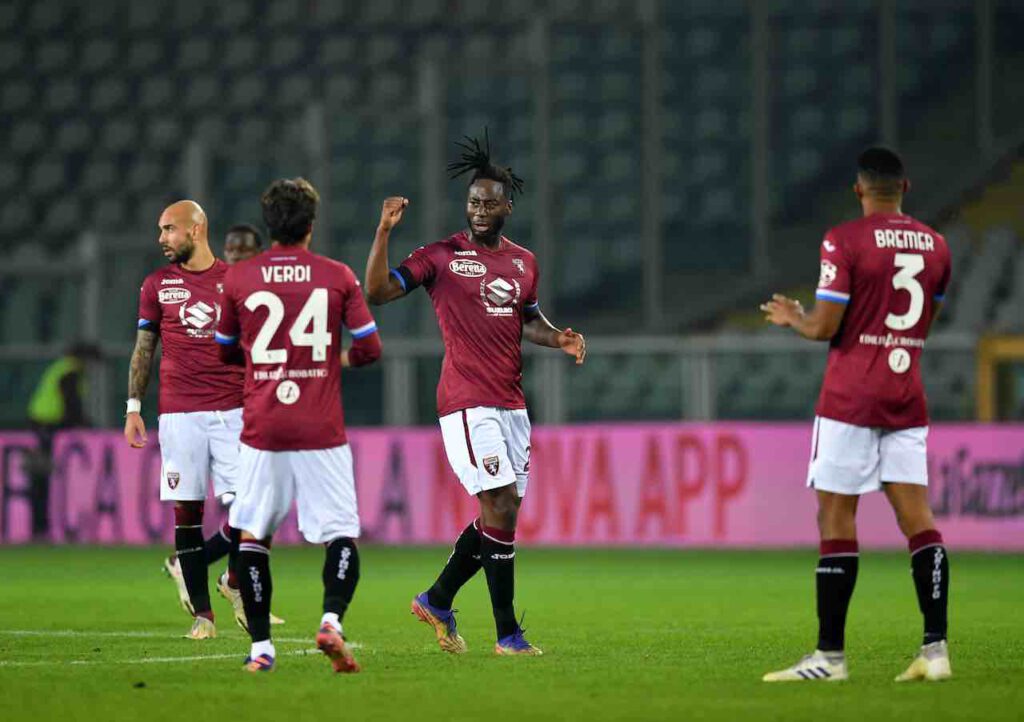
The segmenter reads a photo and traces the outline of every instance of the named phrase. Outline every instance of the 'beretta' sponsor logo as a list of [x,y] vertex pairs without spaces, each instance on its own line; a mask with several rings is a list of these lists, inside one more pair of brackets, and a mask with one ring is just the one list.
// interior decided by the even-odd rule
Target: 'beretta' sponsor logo
[[188,289],[172,287],[168,288],[160,289],[158,293],[158,299],[161,304],[173,304],[182,303],[190,299],[191,293]]
[[452,272],[463,277],[474,278],[484,276],[487,272],[487,268],[483,263],[473,260],[463,260],[457,259],[450,262],[449,267]]

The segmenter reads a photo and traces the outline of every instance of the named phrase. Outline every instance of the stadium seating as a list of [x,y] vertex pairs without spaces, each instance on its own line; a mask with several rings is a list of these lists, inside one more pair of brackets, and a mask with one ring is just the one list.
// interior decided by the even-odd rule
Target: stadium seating
[[[566,299],[595,295],[638,276],[642,173],[642,22],[635,4],[610,0],[515,3],[493,12],[474,2],[318,3],[308,18],[299,4],[250,1],[134,4],[118,0],[100,0],[85,7],[14,0],[0,16],[0,105],[14,121],[5,133],[29,187],[28,210],[12,215],[18,229],[34,228],[35,240],[54,246],[67,242],[67,214],[79,207],[93,210],[92,220],[142,233],[153,222],[130,212],[118,219],[116,203],[99,204],[117,186],[132,198],[183,192],[181,153],[190,138],[204,139],[215,174],[206,203],[217,232],[232,222],[256,220],[255,194],[279,168],[249,162],[285,138],[293,157],[304,158],[302,108],[311,97],[326,99],[332,175],[329,241],[335,251],[367,233],[368,215],[357,211],[406,179],[409,195],[420,189],[421,138],[416,125],[389,124],[386,111],[417,104],[416,56],[443,57],[447,91],[445,135],[452,138],[491,126],[499,156],[527,178],[536,177],[533,67],[527,51],[533,21],[543,10],[549,21],[553,210],[559,260],[576,271],[562,292]],[[658,3],[663,167],[665,196],[661,205],[669,269],[738,268],[749,262],[749,247],[750,41],[748,8],[744,2]],[[876,19],[872,5],[855,2],[812,4],[779,0],[770,6],[773,203],[783,218],[829,168],[830,161],[875,135],[873,108]],[[970,50],[968,3],[909,0],[898,4],[898,30],[907,30],[899,89],[908,113],[946,77],[937,61]],[[525,243],[533,240],[536,198],[522,197],[515,232]],[[79,195],[48,223],[58,196]],[[239,179],[223,168],[241,162],[249,167]],[[446,227],[458,223],[459,214],[445,210]],[[460,195],[455,185],[445,190],[453,201]]]
[[[39,0],[11,0],[0,5],[0,111],[8,121],[0,132],[9,151],[0,169],[0,222],[22,253],[60,254],[85,228],[138,240],[138,251],[120,257],[115,271],[102,270],[112,302],[102,330],[105,341],[129,343],[134,333],[134,299],[140,274],[161,260],[153,251],[156,217],[163,204],[187,191],[184,157],[190,141],[202,141],[210,171],[205,199],[215,240],[234,222],[259,222],[258,193],[277,174],[306,174],[321,185],[328,202],[317,243],[326,250],[360,264],[383,197],[396,192],[415,198],[425,186],[423,124],[407,111],[419,106],[422,58],[441,61],[445,140],[490,129],[497,158],[528,180],[509,234],[526,245],[535,244],[541,203],[530,183],[538,175],[536,66],[531,48],[537,17],[547,17],[550,114],[551,219],[558,279],[554,305],[574,308],[580,324],[600,310],[636,318],[639,312],[644,173],[643,81],[645,28],[638,4],[624,0],[528,0],[497,5],[461,0],[290,3],[265,0],[198,0],[194,2],[99,0],[85,4]],[[660,204],[666,273],[746,268],[750,260],[751,39],[749,4],[739,0],[657,1]],[[877,17],[875,4],[852,0],[824,3],[776,0],[769,4],[771,208],[777,224],[804,218],[817,188],[853,150],[877,137]],[[969,65],[948,60],[973,56],[973,4],[965,0],[901,0],[896,4],[901,125],[910,127]],[[1024,288],[1024,255],[1008,230],[973,224],[970,237],[950,231],[959,270],[943,326],[952,330],[1019,329]],[[719,411],[738,418],[800,414],[814,386],[769,358],[721,359]],[[581,419],[636,412],[639,398],[652,417],[677,415],[681,392],[642,380],[649,371],[681,384],[677,361],[637,361],[637,373],[619,374],[596,359],[571,413]],[[69,328],[75,284],[64,285],[56,296],[43,280],[28,278],[0,282],[0,343],[58,341]],[[323,99],[328,140],[326,155],[309,146],[304,109],[310,99]],[[440,232],[462,227],[463,185],[446,182]],[[388,309],[384,314],[396,332],[422,331],[430,325],[415,308]],[[396,250],[404,253],[423,242],[422,209],[414,204]],[[1024,26],[1024,16],[1000,5],[1000,34]],[[936,372],[938,389],[959,389],[962,379],[953,366]],[[773,408],[756,407],[761,393],[771,393]],[[807,356],[806,377],[815,377],[818,362]],[[742,374],[747,360],[765,373]],[[1003,49],[1020,55],[1019,43]]]

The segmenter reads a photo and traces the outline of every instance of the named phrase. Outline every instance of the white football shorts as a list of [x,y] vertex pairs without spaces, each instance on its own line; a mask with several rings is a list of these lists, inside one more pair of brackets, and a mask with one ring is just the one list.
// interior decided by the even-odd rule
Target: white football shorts
[[474,496],[480,492],[515,484],[520,499],[526,494],[529,476],[531,424],[526,410],[488,407],[474,407],[443,416],[439,420],[446,453],[451,467],[468,493]]
[[883,483],[906,483],[928,486],[927,451],[928,426],[894,430],[858,426],[823,417],[815,417],[812,450],[807,482],[809,488],[846,495],[859,495],[880,490]]
[[347,445],[327,449],[284,451],[272,451],[256,449],[242,443],[239,458],[239,492],[229,511],[229,522],[232,527],[248,532],[258,539],[266,538],[274,533],[286,517],[294,500],[297,505],[299,529],[309,543],[325,543],[340,537],[358,538],[360,530],[351,448]]
[[242,429],[242,408],[223,411],[208,411],[161,414],[158,419],[159,442],[161,451],[160,500],[165,501],[201,501],[207,499],[209,482],[213,480],[214,495],[218,497],[235,492],[238,467],[239,439]]

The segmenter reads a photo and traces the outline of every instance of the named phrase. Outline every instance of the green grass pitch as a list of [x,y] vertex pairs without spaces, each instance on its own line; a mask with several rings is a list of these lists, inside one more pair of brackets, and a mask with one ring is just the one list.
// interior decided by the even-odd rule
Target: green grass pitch
[[814,645],[813,551],[749,552],[521,549],[519,559],[517,606],[525,612],[528,637],[547,652],[543,658],[492,657],[493,629],[483,575],[472,580],[457,601],[461,629],[471,651],[454,658],[438,651],[430,629],[408,613],[409,598],[430,584],[448,550],[367,547],[363,549],[361,583],[345,631],[357,644],[363,675],[334,676],[324,658],[310,651],[319,615],[321,550],[312,547],[274,549],[274,608],[288,623],[276,629],[279,668],[270,675],[250,676],[239,670],[248,645],[223,600],[214,598],[220,637],[203,643],[181,639],[190,621],[178,607],[172,585],[159,571],[161,549],[0,548],[0,719],[5,720],[359,720],[633,720],[649,719],[794,720],[1022,720],[1024,709],[1024,556],[952,553],[951,644],[954,679],[946,683],[897,685],[891,679],[905,668],[920,641],[920,624],[906,554],[864,552],[848,630],[849,683],[768,685],[759,680],[765,671],[790,664]]

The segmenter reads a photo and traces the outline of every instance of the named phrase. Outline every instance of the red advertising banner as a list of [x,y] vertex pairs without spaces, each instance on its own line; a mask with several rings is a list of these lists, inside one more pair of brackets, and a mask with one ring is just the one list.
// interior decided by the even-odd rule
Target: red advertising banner
[[[814,494],[804,487],[811,432],[810,424],[685,423],[597,425],[539,428],[534,431],[530,483],[521,513],[518,538],[529,544],[559,545],[705,547],[801,546],[817,543]],[[147,449],[129,449],[118,431],[60,433],[54,442],[48,504],[49,529],[43,540],[53,543],[128,544],[171,543],[174,518],[169,507],[158,500],[159,450],[154,433]],[[476,502],[463,491],[448,466],[437,429],[358,429],[350,431],[365,540],[394,544],[449,543],[475,514]],[[1024,550],[1024,425],[936,425],[929,436],[930,494],[943,536],[953,548]],[[31,540],[30,482],[25,463],[36,443],[31,433],[0,434],[0,542],[21,543]],[[865,496],[858,517],[859,536],[864,546],[897,547],[905,544],[882,494]],[[277,543],[301,542],[293,514],[275,537]],[[211,531],[224,516],[212,500],[207,515]]]

